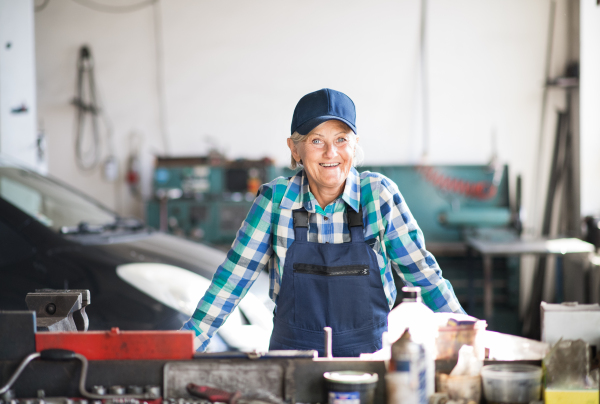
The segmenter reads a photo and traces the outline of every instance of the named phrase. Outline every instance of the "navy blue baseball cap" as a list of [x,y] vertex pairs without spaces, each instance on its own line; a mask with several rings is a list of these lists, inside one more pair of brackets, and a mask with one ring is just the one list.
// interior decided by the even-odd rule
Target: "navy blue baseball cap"
[[356,115],[355,106],[352,100],[345,94],[334,90],[325,88],[308,94],[301,98],[297,104],[294,111],[291,127],[291,133],[297,132],[302,135],[306,135],[313,129],[322,123],[329,120],[337,120],[343,122],[349,126],[354,133],[357,133],[355,123]]

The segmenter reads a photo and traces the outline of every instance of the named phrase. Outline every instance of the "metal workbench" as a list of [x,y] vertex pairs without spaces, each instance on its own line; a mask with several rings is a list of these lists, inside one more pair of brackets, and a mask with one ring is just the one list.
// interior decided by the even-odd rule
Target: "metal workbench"
[[467,244],[469,248],[482,256],[483,260],[484,284],[484,318],[489,321],[493,318],[493,297],[492,274],[492,259],[495,257],[500,257],[530,255],[543,256],[588,253],[594,252],[595,247],[591,244],[575,238],[559,238],[555,239],[543,238],[536,238],[532,239],[520,238],[514,240],[498,241],[475,237],[467,237]]

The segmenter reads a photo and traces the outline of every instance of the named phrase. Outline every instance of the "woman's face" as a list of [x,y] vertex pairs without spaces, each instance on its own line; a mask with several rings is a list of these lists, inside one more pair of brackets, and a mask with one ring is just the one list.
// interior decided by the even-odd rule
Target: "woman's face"
[[301,161],[308,177],[312,192],[341,192],[352,165],[356,143],[359,138],[354,136],[350,128],[342,122],[335,120],[329,120],[314,128],[307,136],[306,141],[294,145],[291,139],[287,140],[295,161]]

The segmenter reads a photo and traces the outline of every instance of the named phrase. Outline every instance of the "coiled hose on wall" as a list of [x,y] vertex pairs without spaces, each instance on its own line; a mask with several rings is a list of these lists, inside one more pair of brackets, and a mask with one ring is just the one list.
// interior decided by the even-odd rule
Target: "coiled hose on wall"
[[[71,103],[77,108],[75,154],[78,167],[85,171],[93,170],[98,164],[100,160],[100,140],[98,116],[99,114],[99,109],[96,96],[96,88],[94,76],[94,62],[90,50],[86,45],[80,48],[77,64],[77,77],[76,96]],[[84,150],[85,125],[86,119],[91,119],[91,145],[88,150]]]

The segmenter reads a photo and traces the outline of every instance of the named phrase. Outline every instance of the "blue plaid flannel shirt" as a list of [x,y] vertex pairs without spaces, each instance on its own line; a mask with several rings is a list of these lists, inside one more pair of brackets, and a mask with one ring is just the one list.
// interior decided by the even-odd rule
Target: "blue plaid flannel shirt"
[[355,211],[359,211],[359,201],[363,208],[363,215],[365,240],[376,253],[384,291],[391,309],[395,301],[397,292],[391,272],[393,266],[406,286],[421,286],[423,301],[435,312],[464,312],[449,282],[442,277],[441,271],[433,255],[426,250],[423,235],[395,183],[381,174],[366,171],[359,174],[353,167],[346,181],[344,192],[340,197],[325,208],[320,207],[310,190],[308,181],[303,171],[290,178],[280,177],[262,186],[228,253],[225,261],[214,274],[211,285],[198,304],[194,313],[181,329],[194,331],[196,335],[195,345],[200,352],[206,349],[211,337],[224,322],[250,288],[266,264],[270,275],[270,297],[277,304],[287,250],[294,240],[292,211],[304,207],[309,213],[309,241],[321,243],[341,243],[351,241],[345,213],[348,206]]

